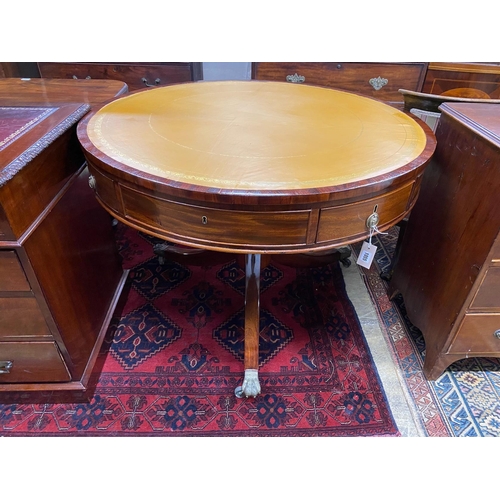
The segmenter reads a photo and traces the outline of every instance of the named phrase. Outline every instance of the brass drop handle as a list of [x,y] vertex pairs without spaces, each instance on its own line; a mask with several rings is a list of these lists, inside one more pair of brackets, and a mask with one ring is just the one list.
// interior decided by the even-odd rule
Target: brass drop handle
[[5,360],[7,361],[0,361],[0,374],[6,374],[10,373],[10,369],[11,369],[13,365],[13,361],[9,361]]
[[495,338],[500,340],[500,329],[498,330],[496,330],[493,334]]
[[140,80],[145,84],[146,87],[153,87],[160,84],[161,82],[160,78],[156,78],[154,81],[154,85],[150,84],[149,84],[148,80],[144,77]]
[[96,180],[94,176],[92,175],[90,175],[88,179],[88,183],[90,188],[95,191],[96,189]]
[[[91,79],[91,75],[90,77],[89,75],[85,77],[86,80],[90,80]],[[75,79],[80,79],[75,75],[73,75],[72,78]]]

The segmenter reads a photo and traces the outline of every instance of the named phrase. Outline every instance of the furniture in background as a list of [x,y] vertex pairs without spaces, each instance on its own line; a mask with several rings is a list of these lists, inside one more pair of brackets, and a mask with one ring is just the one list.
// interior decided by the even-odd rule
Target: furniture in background
[[427,378],[436,380],[453,361],[469,357],[500,357],[500,205],[497,197],[500,190],[500,104],[462,103],[445,103],[440,106],[441,116],[436,130],[437,148],[434,156],[425,172],[417,202],[412,210],[389,285],[390,297],[402,292],[409,318],[422,332],[426,345],[424,372]]
[[84,149],[97,198],[112,216],[130,226],[168,241],[200,249],[244,256],[246,280],[244,341],[245,345],[245,378],[235,395],[255,396],[261,391],[258,380],[260,323],[259,314],[259,278],[261,269],[271,260],[289,254],[320,258],[341,246],[367,238],[371,228],[385,230],[404,218],[415,202],[424,169],[435,148],[435,138],[431,131],[403,113],[381,102],[358,95],[320,87],[255,81],[204,82],[196,85],[175,85],[133,94],[106,104],[84,118],[78,126],[78,137]]
[[84,397],[99,350],[126,277],[121,265],[115,243],[110,217],[97,202],[88,184],[88,172],[76,134],[77,123],[89,110],[92,105],[124,94],[128,87],[119,81],[75,81],[5,78],[0,80],[0,401],[25,401],[39,396],[46,404],[58,397],[77,399]]
[[[410,112],[422,120],[435,132],[440,115],[440,105],[444,103],[462,102],[475,103],[481,103],[500,104],[500,99],[490,99],[486,94],[486,98],[470,98],[465,96],[455,96],[451,93],[438,95],[412,91],[407,89],[400,89],[399,92],[403,95],[404,101],[404,110]],[[477,95],[481,95],[479,92]]]
[[[457,97],[476,98],[491,98],[496,99],[500,98],[500,63],[471,63],[430,62],[428,66],[427,72],[422,90],[424,93],[440,95],[448,95]],[[415,90],[408,87],[402,86],[411,90]]]
[[150,86],[157,86],[199,80],[203,79],[202,63],[196,62],[160,62],[156,63],[148,62],[144,63],[140,62],[48,62],[28,63],[0,63],[0,77],[11,77],[79,79],[107,79],[116,80],[126,83],[130,91],[146,88]]
[[98,79],[115,79],[126,83],[131,91],[142,89],[148,87],[160,86],[175,83],[194,81],[202,79],[202,63],[186,62],[175,63],[171,62],[159,63],[108,63],[58,62],[37,62],[41,77],[48,78]]
[[381,63],[377,62],[365,63],[333,62],[253,62],[252,67],[252,79],[319,85],[361,94],[379,99],[388,103],[401,103],[403,99],[399,91],[401,87],[421,92],[426,75],[427,63]]

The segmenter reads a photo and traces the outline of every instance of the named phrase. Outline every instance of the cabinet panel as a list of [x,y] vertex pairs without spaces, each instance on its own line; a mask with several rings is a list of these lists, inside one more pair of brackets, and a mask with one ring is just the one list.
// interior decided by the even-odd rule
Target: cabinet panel
[[0,383],[60,382],[66,382],[70,380],[70,376],[63,361],[55,343],[51,342],[2,342],[0,345]]
[[15,291],[30,291],[30,286],[15,252],[4,250],[0,252],[0,292]]

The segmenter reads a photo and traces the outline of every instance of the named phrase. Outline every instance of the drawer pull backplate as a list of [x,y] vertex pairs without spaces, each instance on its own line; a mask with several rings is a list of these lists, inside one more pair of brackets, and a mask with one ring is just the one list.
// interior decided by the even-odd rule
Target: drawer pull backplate
[[13,364],[13,362],[11,361],[0,361],[0,374],[5,374],[10,373],[10,369],[12,368]]
[[370,85],[376,90],[378,91],[379,90],[383,87],[388,84],[388,79],[384,78],[381,78],[380,76],[376,78],[371,78],[369,81]]

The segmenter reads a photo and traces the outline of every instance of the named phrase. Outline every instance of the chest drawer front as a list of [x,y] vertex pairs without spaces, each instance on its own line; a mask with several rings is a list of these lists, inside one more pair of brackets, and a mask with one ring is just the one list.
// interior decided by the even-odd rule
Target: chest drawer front
[[490,267],[487,271],[483,280],[471,304],[471,309],[498,309],[500,313],[500,266],[498,267]]
[[32,297],[2,297],[0,300],[0,341],[4,340],[37,338],[48,337],[52,337],[36,299]]
[[20,263],[17,257],[16,252],[8,250],[0,250],[0,292],[26,291],[30,291],[31,289]]
[[70,381],[70,375],[55,343],[51,342],[4,342],[0,344],[0,384],[9,383],[63,382]]
[[203,243],[213,243],[217,245],[275,245],[279,247],[285,245],[302,245],[306,244],[306,238],[310,211],[270,212],[223,210],[199,207],[152,198],[137,192],[122,188],[122,193],[126,217],[131,220],[143,225],[164,230],[165,235],[183,242]]
[[368,229],[366,225],[367,218],[373,213],[376,205],[379,219],[378,226],[381,227],[400,217],[406,213],[407,207],[413,184],[409,184],[398,190],[370,200],[338,207],[327,208],[321,210],[318,228],[317,243],[323,243],[334,240],[345,238],[353,241],[358,238],[368,234]]
[[294,83],[301,83],[325,86],[337,89],[360,93],[368,96],[387,101],[403,102],[402,96],[398,91],[402,88],[417,91],[421,90],[425,76],[426,63],[345,63],[341,62],[305,63],[283,63],[261,62],[254,64],[254,75],[256,79],[261,80],[287,81]]
[[190,63],[145,64],[105,63],[50,63],[38,63],[41,76],[46,78],[105,79],[119,80],[126,83],[131,91],[153,86],[192,81],[193,77]]
[[449,353],[456,354],[469,354],[473,357],[474,353],[488,355],[496,355],[500,354],[500,314],[467,314],[464,319],[449,349]]

